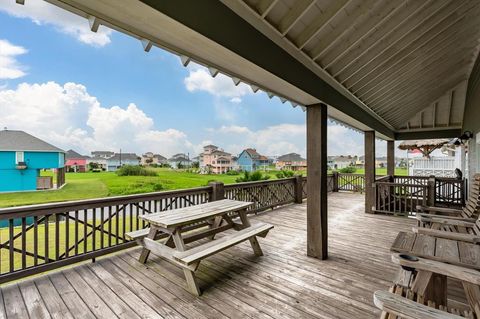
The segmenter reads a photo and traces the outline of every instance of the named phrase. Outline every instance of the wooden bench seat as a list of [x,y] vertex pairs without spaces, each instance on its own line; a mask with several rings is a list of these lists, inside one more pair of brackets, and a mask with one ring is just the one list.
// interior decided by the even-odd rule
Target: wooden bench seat
[[397,318],[397,316],[401,318],[418,319],[446,319],[475,318],[471,311],[462,311],[452,308],[448,309],[447,307],[426,302],[430,305],[426,306],[422,297],[417,295],[410,290],[398,285],[396,285],[390,289],[390,292],[384,291],[376,291],[374,294],[374,302],[377,307],[383,311],[380,318],[382,319]]
[[180,262],[188,266],[219,252],[256,236],[265,237],[269,230],[270,230],[275,226],[264,223],[255,223],[248,227],[213,241],[201,245],[182,252],[177,252],[172,256]]
[[125,233],[125,237],[129,240],[137,240],[142,239],[147,236],[148,236],[150,229],[151,228],[144,228],[144,229],[133,231]]

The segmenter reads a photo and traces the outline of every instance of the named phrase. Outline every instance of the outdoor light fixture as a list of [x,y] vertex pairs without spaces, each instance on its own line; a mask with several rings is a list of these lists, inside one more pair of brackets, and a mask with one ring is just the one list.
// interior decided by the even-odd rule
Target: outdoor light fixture
[[464,131],[464,132],[460,137],[456,138],[453,144],[456,146],[460,146],[465,144],[469,139],[473,138],[473,133],[470,131]]
[[465,131],[460,137],[461,140],[463,141],[467,141],[472,138],[473,138],[473,133],[470,131]]

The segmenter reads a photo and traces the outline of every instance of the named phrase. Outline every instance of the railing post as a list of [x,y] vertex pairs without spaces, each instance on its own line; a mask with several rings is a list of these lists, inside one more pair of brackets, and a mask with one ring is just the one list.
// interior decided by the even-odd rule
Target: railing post
[[209,201],[215,201],[224,199],[225,197],[224,183],[220,182],[210,182],[209,185],[210,186],[212,187],[212,193]]
[[295,177],[295,184],[294,188],[295,194],[294,192],[295,197],[295,201],[293,201],[297,204],[301,204],[303,201],[303,177],[298,175],[296,176]]
[[338,192],[339,190],[339,173],[336,171],[334,171],[333,174],[333,190],[331,191],[335,192]]
[[427,185],[428,185],[427,204],[429,206],[435,206],[436,189],[435,184],[436,186],[436,181],[435,176],[431,175],[428,180]]

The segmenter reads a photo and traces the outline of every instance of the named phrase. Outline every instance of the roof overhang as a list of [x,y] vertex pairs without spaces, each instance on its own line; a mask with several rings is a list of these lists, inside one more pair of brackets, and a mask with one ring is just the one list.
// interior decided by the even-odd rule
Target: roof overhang
[[[240,81],[300,105],[327,104],[329,116],[362,131],[375,130],[380,138],[388,139],[450,137],[458,136],[465,100],[465,83],[472,65],[472,58],[478,54],[478,19],[468,19],[479,11],[479,5],[473,0],[456,3],[415,4],[418,8],[407,6],[404,1],[369,0],[359,6],[352,5],[352,0],[301,1],[279,0],[164,1],[146,0],[46,0],[90,20],[92,28],[102,24],[142,40],[145,49],[155,45],[181,56],[185,65],[191,60],[232,77],[236,83]],[[323,55],[343,48],[342,57],[354,53],[370,36],[383,25],[391,27],[386,31],[392,40],[379,39],[367,49],[370,56],[360,53],[367,63],[367,69],[356,60],[345,66],[334,64],[330,54],[329,68],[322,67]],[[329,36],[313,38],[310,45],[298,46],[299,27],[308,28],[315,10],[328,13],[331,18],[315,30],[321,36],[326,25],[333,30]],[[374,52],[386,41],[397,41],[383,51]],[[394,35],[405,24],[410,33]],[[416,32],[419,36],[406,42],[405,38]],[[349,76],[342,74],[343,69],[353,69]],[[448,120],[436,115],[443,114],[448,110]],[[441,64],[443,58],[454,62]],[[402,51],[406,46],[413,46],[409,51]],[[396,47],[403,55],[397,57]],[[322,11],[320,5],[325,5],[327,10]],[[416,15],[424,18],[415,20]],[[369,82],[361,82],[365,77]]]

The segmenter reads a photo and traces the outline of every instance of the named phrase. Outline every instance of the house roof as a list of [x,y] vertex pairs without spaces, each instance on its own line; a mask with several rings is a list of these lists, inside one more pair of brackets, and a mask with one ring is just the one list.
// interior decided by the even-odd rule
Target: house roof
[[55,152],[66,153],[63,150],[46,142],[23,131],[9,130],[2,130],[0,133],[0,151],[24,151],[47,152]]
[[289,162],[296,162],[307,161],[299,155],[300,154],[294,153],[290,153],[278,157],[278,161]]
[[134,153],[115,153],[113,156],[107,159],[108,161],[123,160],[121,161],[128,160],[138,160],[141,158]]
[[82,155],[75,151],[71,149],[67,151],[65,156],[66,160],[73,159],[88,159],[91,157],[83,155]]
[[260,154],[255,150],[257,149],[248,148],[243,151],[246,152],[252,159],[257,160],[262,160],[267,161],[268,159],[267,157]]

